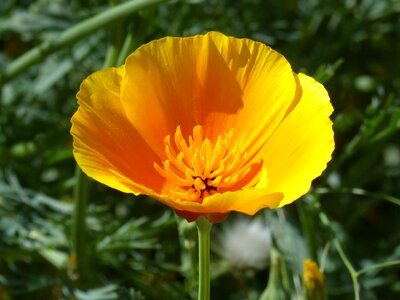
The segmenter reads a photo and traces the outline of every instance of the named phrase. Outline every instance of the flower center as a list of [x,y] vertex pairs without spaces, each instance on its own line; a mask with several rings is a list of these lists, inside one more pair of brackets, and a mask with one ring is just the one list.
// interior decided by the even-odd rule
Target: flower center
[[247,163],[247,152],[241,151],[240,141],[230,142],[233,135],[233,129],[223,135],[219,135],[213,144],[210,139],[203,137],[203,130],[201,125],[198,125],[193,128],[193,136],[190,135],[187,142],[183,137],[180,126],[177,127],[174,137],[173,143],[169,134],[164,140],[166,158],[163,162],[163,167],[154,162],[154,166],[158,173],[164,177],[167,181],[163,189],[163,193],[178,199],[195,202],[202,202],[204,198],[214,194],[229,191],[234,191],[242,188],[252,182],[253,180],[260,172],[262,165],[261,163],[255,163],[251,164]]

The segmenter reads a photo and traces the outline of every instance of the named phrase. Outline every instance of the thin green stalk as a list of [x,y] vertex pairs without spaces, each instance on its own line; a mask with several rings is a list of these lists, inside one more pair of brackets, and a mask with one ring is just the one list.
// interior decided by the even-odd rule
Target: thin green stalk
[[167,0],[134,0],[118,5],[77,24],[53,39],[46,41],[27,52],[15,60],[5,68],[4,72],[0,75],[0,87],[36,63],[42,61],[47,56],[64,47],[71,47],[73,43],[87,36],[93,32],[114,22],[122,19],[141,9],[166,1]]
[[334,244],[344,264],[348,270],[352,281],[354,292],[354,299],[356,300],[360,300],[360,287],[358,279],[358,275],[351,263],[345,254],[338,240],[334,238]]
[[357,270],[357,275],[359,276],[370,271],[377,270],[384,268],[395,266],[397,265],[398,267],[400,264],[400,260],[396,260],[392,261],[386,262],[374,264],[366,267],[358,271]]
[[210,241],[211,223],[207,219],[203,217],[199,217],[196,221],[197,226],[198,230],[199,254],[199,281],[198,296],[198,300],[210,300]]
[[[394,260],[392,261],[374,264],[357,271],[352,264],[346,255],[343,249],[339,240],[335,237],[332,239],[335,247],[340,257],[348,271],[350,275],[352,282],[354,293],[354,300],[360,300],[360,286],[359,277],[364,274],[370,271],[377,270],[384,268],[400,265],[400,260]],[[320,210],[320,206],[318,202],[314,203],[316,207],[319,211],[319,217],[322,224],[335,236],[335,231],[328,217],[325,213]],[[368,194],[370,196],[378,196],[378,194],[371,193],[361,190],[353,189],[351,193],[362,195]],[[385,199],[393,203],[398,205],[399,199],[389,196]],[[325,248],[323,257],[322,261],[325,262],[326,253],[329,248],[329,243]],[[319,192],[324,192],[326,191],[321,189]]]
[[398,206],[400,206],[400,199],[387,194],[370,192],[362,189],[358,188],[347,189],[333,190],[326,188],[318,188],[314,191],[320,194],[332,194],[339,193],[356,195],[361,196],[365,196],[381,200],[384,200],[389,202]]
[[296,206],[299,216],[301,225],[303,233],[304,233],[306,238],[311,257],[314,261],[318,261],[317,246],[316,239],[315,241],[315,236],[314,227],[312,223],[313,221],[310,217],[305,211],[304,205],[305,205],[304,201],[298,201],[296,202]]
[[[109,29],[110,41],[103,66],[104,68],[115,66],[119,56],[121,49],[123,41],[124,30],[123,29],[123,22],[120,20],[110,25]],[[109,0],[111,7],[115,7],[119,4],[119,0]]]
[[78,276],[80,283],[86,282],[89,275],[88,266],[86,247],[86,217],[87,205],[89,194],[89,181],[87,177],[81,170],[78,165],[76,168],[75,175],[76,181],[74,193],[74,207],[72,225],[72,241],[73,251],[72,256],[75,260],[74,270]]
[[119,65],[123,64],[127,56],[131,53],[134,48],[133,45],[135,42],[135,36],[133,32],[133,30],[129,30],[126,35],[125,39],[122,45],[121,50],[119,53],[118,59],[117,61],[117,65]]
[[179,236],[179,240],[181,249],[181,270],[182,274],[185,278],[185,288],[191,299],[195,299],[196,293],[195,289],[197,286],[198,280],[197,275],[198,277],[198,260],[197,256],[198,252],[196,246],[197,248],[196,233],[196,225],[188,222],[180,217],[176,216],[176,219]]
[[[75,269],[81,284],[87,283],[90,275],[88,264],[87,248],[86,247],[86,225],[87,207],[89,195],[89,179],[77,165],[75,174],[76,182],[74,194],[74,210],[72,231],[73,253],[76,260]],[[119,22],[111,28],[117,31],[112,37],[103,66],[108,67],[114,66],[116,64],[122,42],[122,33],[121,23]]]
[[111,42],[107,51],[105,61],[103,66],[106,68],[106,67],[110,67],[115,66],[118,60],[119,54],[120,53],[123,39],[122,38],[123,31],[122,30],[121,22],[118,22],[112,26],[110,31],[111,37]]
[[262,300],[279,300],[288,299],[291,289],[288,283],[287,272],[284,261],[282,256],[277,249],[273,248],[271,249],[270,266],[269,273],[268,282],[267,286],[261,295],[259,299]]
[[320,269],[322,273],[324,272],[325,268],[328,258],[328,253],[330,249],[331,245],[331,243],[329,240],[324,247],[322,253],[320,261]]
[[[74,197],[75,201],[72,234],[73,238],[73,249],[76,260],[75,269],[79,277],[81,284],[87,283],[89,276],[88,259],[86,249],[86,224],[87,206],[89,195],[89,179],[77,165],[75,176],[76,178],[75,193]],[[113,31],[103,66],[104,68],[113,66],[116,64],[122,44],[122,22],[118,22],[111,27],[112,32]]]
[[[72,229],[72,240],[73,256],[75,260],[74,272],[78,275],[79,281],[83,286],[87,283],[90,275],[88,264],[88,258],[86,236],[86,224],[87,208],[89,197],[89,179],[83,172],[77,164],[75,174],[76,181],[74,189],[74,207]],[[108,67],[114,65],[118,55],[116,55],[111,58],[107,56],[104,63],[104,67]],[[115,48],[115,45],[111,44],[108,49]]]
[[[354,299],[356,300],[360,300],[360,285],[357,272],[346,255],[341,245],[339,240],[335,237],[333,237],[333,243],[340,257],[348,271],[350,275],[352,282],[354,293]],[[315,202],[314,204],[319,211],[319,218],[322,224],[331,232],[332,236],[335,236],[335,231],[328,217],[325,213],[320,210],[320,206],[319,202]]]

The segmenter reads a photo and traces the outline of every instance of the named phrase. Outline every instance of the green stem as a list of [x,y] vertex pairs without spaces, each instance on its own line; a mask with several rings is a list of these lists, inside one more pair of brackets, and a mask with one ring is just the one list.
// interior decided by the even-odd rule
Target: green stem
[[[351,278],[354,292],[354,300],[360,300],[360,285],[359,278],[361,275],[370,271],[377,270],[397,265],[400,265],[400,260],[396,260],[387,262],[379,263],[368,266],[360,270],[356,271],[349,259],[346,255],[343,249],[339,240],[335,236],[333,239],[333,243],[340,257],[348,271]],[[329,219],[325,213],[321,211],[320,208],[319,203],[315,203],[316,207],[320,211],[319,216],[321,222],[332,234],[334,236],[335,232],[331,223]],[[356,191],[361,194],[365,192],[358,190]],[[395,201],[390,202],[400,201],[397,199],[390,199]],[[327,252],[329,246],[327,246],[325,252]],[[322,256],[326,257],[326,254]],[[322,261],[326,261],[323,258]]]
[[364,190],[359,188],[347,189],[333,190],[326,188],[318,188],[314,191],[320,194],[334,194],[339,193],[356,195],[361,196],[365,196],[381,200],[384,200],[392,203],[393,204],[400,206],[400,198],[393,197],[393,196],[381,193],[375,193]]
[[77,165],[76,169],[75,174],[76,181],[74,193],[74,207],[73,216],[72,233],[73,255],[75,258],[75,271],[77,272],[80,283],[86,282],[89,274],[88,269],[86,247],[86,220],[87,204],[89,196],[89,181],[87,177],[81,170]]
[[197,248],[196,233],[196,226],[194,223],[190,223],[180,217],[176,216],[177,225],[179,236],[179,240],[181,248],[181,270],[182,274],[185,278],[185,287],[187,292],[190,296],[190,299],[194,299],[196,295],[195,289],[197,286],[198,267],[197,265],[198,261],[197,256],[198,252],[196,246]]
[[259,299],[262,300],[274,300],[289,299],[289,294],[292,289],[290,285],[285,264],[282,256],[279,251],[274,248],[271,249],[270,267],[267,287],[266,288],[261,295]]
[[360,300],[360,287],[358,279],[358,275],[351,263],[345,254],[338,240],[334,238],[334,244],[344,264],[348,270],[352,281],[354,293],[354,299],[356,300]]
[[[345,253],[343,249],[339,240],[335,237],[332,239],[335,247],[341,259],[348,271],[351,278],[353,287],[354,295],[354,300],[360,300],[360,284],[358,278],[358,274],[348,258]],[[321,211],[319,202],[315,202],[314,204],[317,210],[319,210],[319,218],[321,223],[331,232],[332,236],[336,236],[335,235],[335,231],[332,224],[328,217],[325,213]]]
[[133,45],[135,41],[135,34],[134,36],[133,30],[129,30],[126,35],[125,39],[122,45],[117,61],[117,65],[119,65],[123,64],[126,58],[132,51],[135,47]]
[[87,36],[93,32],[114,22],[122,19],[139,10],[165,1],[166,0],[134,0],[118,5],[77,24],[53,39],[46,41],[25,53],[6,67],[3,73],[0,77],[0,87],[21,73],[34,64],[43,60],[43,58],[64,47],[71,47],[73,43]]
[[148,24],[152,24],[154,19],[157,18],[157,8],[158,7],[154,6],[150,8],[143,11],[134,18],[129,20],[129,28],[125,36],[126,37],[121,49],[118,60],[118,65],[123,64],[129,54],[145,42],[146,38],[152,31],[152,27]]
[[199,254],[199,279],[198,300],[210,300],[210,241],[211,223],[207,219],[203,217],[199,217],[196,221],[197,226],[198,230]]
[[370,271],[376,271],[381,269],[384,268],[395,266],[399,266],[400,264],[400,260],[396,260],[392,261],[380,263],[379,263],[372,265],[366,267],[358,271],[357,270],[357,275],[359,276]]
[[111,67],[115,66],[118,60],[119,54],[121,50],[122,40],[122,36],[123,32],[122,29],[121,22],[119,22],[112,26],[110,31],[111,37],[111,41],[107,51],[105,60],[104,65],[103,63],[104,68]]
[[305,205],[304,201],[297,201],[296,204],[297,209],[299,216],[301,225],[303,232],[305,235],[308,246],[308,251],[309,249],[311,257],[314,261],[318,261],[317,246],[317,244],[315,240],[315,235],[314,228],[313,219],[310,218],[310,214],[308,214],[305,210],[304,205]]
[[[89,274],[86,247],[86,223],[87,207],[89,195],[89,179],[77,165],[75,174],[76,182],[74,194],[75,201],[72,232],[73,249],[76,260],[76,264],[75,269],[78,275],[79,280],[81,284],[87,283]],[[118,58],[121,42],[121,23],[119,22],[112,28],[116,31],[112,36],[103,67],[109,67],[114,66]]]
[[[123,40],[124,31],[123,28],[123,22],[120,20],[112,24],[109,29],[110,41],[103,66],[104,68],[111,67],[115,66],[117,62],[119,54],[120,53]],[[110,0],[111,7],[115,7],[119,4],[119,0]]]
[[[82,286],[83,285],[88,282],[89,276],[87,251],[86,234],[86,223],[87,207],[89,195],[89,179],[77,165],[75,174],[76,182],[74,194],[75,201],[72,232],[73,252],[76,259],[75,269],[78,275],[79,280]],[[112,36],[103,67],[110,67],[116,64],[122,41],[122,29],[121,22],[117,22],[112,28],[115,32]]]

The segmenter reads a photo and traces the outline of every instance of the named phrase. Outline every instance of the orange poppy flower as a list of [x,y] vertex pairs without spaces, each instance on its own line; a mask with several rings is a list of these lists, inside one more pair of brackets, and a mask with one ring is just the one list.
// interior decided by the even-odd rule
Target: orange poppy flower
[[324,170],[334,148],[332,124],[329,117],[333,110],[327,93],[322,85],[304,74],[295,74],[284,57],[264,44],[252,40],[229,37],[217,32],[211,32],[204,35],[180,38],[166,37],[141,46],[128,57],[124,65],[95,72],[84,80],[77,95],[79,107],[72,120],[74,155],[79,165],[87,175],[104,184],[126,193],[146,194],[175,209],[179,215],[191,221],[202,215],[212,222],[219,222],[232,210],[252,215],[263,208],[276,208],[291,203],[309,190],[312,181]]

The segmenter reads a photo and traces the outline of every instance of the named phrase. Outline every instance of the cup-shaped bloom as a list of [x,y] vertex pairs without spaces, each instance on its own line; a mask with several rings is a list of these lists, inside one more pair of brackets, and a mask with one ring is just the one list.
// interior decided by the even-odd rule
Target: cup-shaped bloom
[[284,57],[264,44],[252,40],[229,37],[217,32],[189,37],[166,37],[141,46],[128,57],[124,65],[95,72],[83,81],[77,95],[79,107],[72,120],[74,156],[82,170],[90,177],[122,192],[148,195],[176,210],[179,215],[191,221],[202,215],[214,222],[220,221],[232,210],[252,215],[264,207],[277,208],[290,203],[309,191],[312,180],[320,175],[330,159],[334,146],[332,123],[329,117],[333,110],[327,93],[323,86],[310,77],[294,73]]

